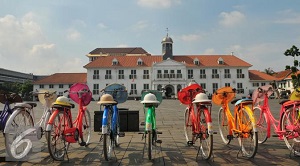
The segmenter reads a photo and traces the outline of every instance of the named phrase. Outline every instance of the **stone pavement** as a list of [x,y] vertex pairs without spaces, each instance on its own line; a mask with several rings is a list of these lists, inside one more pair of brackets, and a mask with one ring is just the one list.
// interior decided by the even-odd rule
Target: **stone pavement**
[[[190,147],[186,145],[183,128],[184,120],[183,116],[184,114],[185,105],[181,105],[178,100],[163,100],[162,104],[156,109],[157,117],[157,127],[162,133],[159,137],[162,141],[161,147],[157,147],[155,155],[153,160],[148,161],[146,151],[143,157],[144,140],[142,140],[142,135],[137,132],[125,132],[125,137],[120,138],[120,147],[115,149],[115,155],[114,160],[108,162],[104,160],[102,153],[102,142],[99,142],[100,136],[99,132],[92,132],[92,137],[91,144],[87,147],[81,147],[77,144],[71,144],[68,153],[69,161],[53,161],[48,152],[45,137],[42,138],[39,143],[35,143],[35,148],[27,161],[19,162],[7,162],[3,161],[6,155],[3,135],[0,133],[0,156],[2,160],[0,165],[147,165],[233,165],[300,165],[300,157],[294,156],[290,158],[289,151],[283,141],[275,137],[268,139],[266,143],[258,146],[258,152],[254,159],[247,159],[237,156],[239,148],[237,140],[233,140],[230,145],[224,145],[221,141],[220,134],[214,134],[213,158],[207,162],[200,159],[196,161],[197,147]],[[144,117],[143,108],[139,101],[129,100],[124,103],[120,104],[118,108],[127,108],[130,110],[139,110],[139,122],[144,121]],[[219,106],[214,105],[212,109],[213,125],[215,131],[218,131],[217,124],[217,114]],[[275,118],[278,118],[279,108],[278,100],[270,100],[270,104],[272,108]],[[99,105],[92,101],[88,107],[91,113],[92,119],[92,124],[94,124],[94,111],[99,111]],[[37,119],[41,116],[42,108],[38,102],[38,106],[35,110]],[[77,114],[76,107],[73,111],[73,117]],[[142,125],[139,131],[143,131]],[[0,108],[4,108],[1,104]]]

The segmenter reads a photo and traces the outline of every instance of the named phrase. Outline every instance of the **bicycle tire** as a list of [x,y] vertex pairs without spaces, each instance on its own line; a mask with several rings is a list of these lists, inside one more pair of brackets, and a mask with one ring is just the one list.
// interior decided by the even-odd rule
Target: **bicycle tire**
[[107,118],[107,133],[105,134],[103,134],[103,151],[105,160],[108,161],[111,159],[111,155],[113,147],[113,143],[114,145],[112,138],[112,129],[111,131],[112,118],[111,114],[109,111]]
[[118,147],[119,147],[119,140],[120,126],[120,118],[118,114],[117,121],[115,131],[114,138],[115,146]]
[[152,158],[152,149],[153,147],[152,148],[153,142],[152,144],[153,139],[152,141],[153,137],[152,133],[153,132],[149,131],[147,133],[147,145],[148,159],[151,160]]
[[268,138],[267,133],[268,135],[267,126],[268,125],[267,122],[266,115],[263,113],[260,107],[256,107],[254,108],[253,109],[253,114],[256,120],[257,129],[258,133],[258,143],[261,144],[265,143],[266,142]]
[[189,110],[190,109],[186,108],[184,116],[185,120],[184,129],[185,136],[187,145],[189,146],[194,143],[193,129],[192,124],[192,120],[190,119],[190,115]]
[[200,111],[199,109],[199,115],[200,121],[199,119],[200,124],[200,128],[199,141],[199,149],[201,152],[201,157],[206,160],[209,160],[211,157],[213,149],[213,134],[208,132],[209,125],[208,127],[208,125],[212,122],[207,122],[206,114],[207,115],[209,115],[209,113],[204,114],[206,113],[203,111],[207,111],[208,113],[208,110],[204,110],[202,107]]
[[47,140],[48,146],[48,150],[50,154],[51,157],[55,160],[60,161],[64,160],[64,157],[69,147],[70,142],[66,142],[64,133],[65,129],[71,128],[72,127],[72,123],[70,117],[64,112],[66,111],[58,111],[54,118],[53,125],[50,131],[46,131],[48,132],[47,136],[48,136]]
[[218,125],[221,138],[225,145],[226,143],[226,145],[230,144],[231,140],[231,139],[228,138],[228,135],[224,135],[229,133],[229,126],[227,117],[225,113],[225,111],[222,107],[219,109],[218,116]]
[[24,142],[16,149],[15,150],[15,154],[12,154],[11,147],[11,146],[13,142],[21,133],[30,128],[33,128],[34,126],[33,118],[32,117],[28,110],[23,108],[17,108],[7,121],[5,128],[5,134],[4,132],[5,142],[6,152],[8,156],[18,160],[20,160],[27,156],[31,149],[30,142],[31,144],[31,140],[24,138],[26,139],[22,139],[18,142]]
[[[258,132],[254,130],[256,125],[255,118],[249,113],[252,113],[252,109],[251,111],[249,107],[245,107],[238,109],[238,113],[236,121],[237,130],[241,131],[242,133],[239,134],[238,139],[242,151],[242,155],[247,158],[254,158],[255,154],[256,156],[258,145]],[[248,109],[249,108],[249,110],[245,110]]]
[[86,109],[83,114],[82,121],[82,137],[84,138],[80,139],[79,144],[80,144],[84,142],[85,142],[85,146],[88,146],[90,142],[91,134],[91,118],[90,113],[88,109]]
[[[50,118],[51,114],[50,110],[48,110],[45,116],[43,128],[45,130],[47,126],[48,122]],[[48,132],[46,132],[44,131],[46,141],[48,141]]]
[[[285,134],[283,134],[283,139],[287,147],[291,152],[292,153],[296,154],[300,154],[300,151],[295,151],[295,149],[293,147],[294,143],[300,143],[300,133],[297,132],[292,129],[295,128],[299,128],[300,126],[300,122],[297,116],[299,115],[299,109],[295,110],[295,112],[292,111],[294,111],[293,108],[289,108],[291,109],[286,110],[284,114],[282,115],[280,125],[281,127],[281,131],[285,131]],[[296,116],[293,116],[294,115]]]

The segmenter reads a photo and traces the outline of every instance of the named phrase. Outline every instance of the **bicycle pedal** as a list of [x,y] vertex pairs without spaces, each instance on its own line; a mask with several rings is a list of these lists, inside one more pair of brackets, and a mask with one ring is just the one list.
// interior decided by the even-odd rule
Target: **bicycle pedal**
[[194,144],[193,141],[187,141],[187,145],[190,146]]
[[162,134],[162,132],[158,131],[156,131],[156,134]]
[[78,144],[81,146],[86,146],[86,142],[82,142]]
[[123,132],[119,132],[118,136],[119,134],[119,137],[125,137],[125,133]]
[[279,137],[279,135],[275,134],[273,135],[271,136],[273,137]]
[[141,122],[140,124],[141,126],[145,126],[145,122]]
[[216,131],[214,131],[213,134],[218,134],[218,132]]
[[232,140],[234,138],[233,135],[227,135],[227,139],[230,140]]
[[160,143],[161,145],[162,141],[163,140],[156,140],[156,143]]
[[145,134],[145,132],[140,132],[137,134]]

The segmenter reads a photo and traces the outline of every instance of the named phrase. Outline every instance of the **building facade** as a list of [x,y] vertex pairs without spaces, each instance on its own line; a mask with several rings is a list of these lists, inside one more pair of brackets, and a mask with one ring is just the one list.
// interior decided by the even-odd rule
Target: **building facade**
[[143,90],[164,90],[164,97],[176,97],[179,90],[187,86],[192,81],[199,83],[210,95],[219,88],[226,86],[230,86],[237,89],[241,92],[248,93],[252,86],[250,82],[248,70],[252,65],[231,54],[232,55],[173,55],[173,39],[167,35],[162,41],[162,55],[151,55],[141,48],[97,48],[89,53],[87,56],[90,62],[83,67],[87,69],[87,84],[93,92],[93,98],[97,100],[100,96],[99,91],[109,84],[112,83],[120,83],[127,87],[130,97],[140,97]]

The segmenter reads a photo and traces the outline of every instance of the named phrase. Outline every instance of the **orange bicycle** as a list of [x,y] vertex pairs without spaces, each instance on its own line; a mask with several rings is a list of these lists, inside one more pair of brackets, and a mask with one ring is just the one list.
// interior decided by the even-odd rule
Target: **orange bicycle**
[[70,90],[67,90],[71,99],[76,102],[79,106],[77,117],[74,122],[72,121],[71,108],[74,108],[74,104],[71,104],[69,99],[67,97],[63,96],[57,98],[56,102],[52,103],[55,109],[48,122],[46,129],[47,134],[48,138],[47,139],[49,152],[51,156],[54,160],[64,160],[64,156],[67,155],[67,159],[69,160],[67,153],[68,148],[70,143],[76,143],[78,142],[80,146],[88,146],[91,136],[91,118],[90,113],[86,106],[91,102],[92,95],[87,85],[85,84],[76,83],[70,87]]
[[[218,117],[219,131],[222,139],[225,144],[229,144],[233,138],[237,138],[240,146],[240,151],[244,157],[249,158],[253,158],[256,154],[258,146],[258,133],[256,127],[256,122],[253,113],[253,101],[250,99],[244,98],[246,99],[235,99],[230,103],[235,104],[234,111],[234,116],[232,114],[229,107],[229,103],[235,96],[236,90],[229,87],[224,87],[217,90],[213,95],[212,99],[214,103],[222,106],[219,110]],[[238,156],[239,152],[237,155]]]

